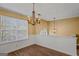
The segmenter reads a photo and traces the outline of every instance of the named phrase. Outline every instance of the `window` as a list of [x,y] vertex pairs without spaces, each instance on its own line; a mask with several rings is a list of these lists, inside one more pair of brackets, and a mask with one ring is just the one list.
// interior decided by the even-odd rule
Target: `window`
[[3,43],[11,42],[15,41],[28,39],[28,22],[27,21],[14,18],[6,16],[0,16],[0,41],[1,45]]

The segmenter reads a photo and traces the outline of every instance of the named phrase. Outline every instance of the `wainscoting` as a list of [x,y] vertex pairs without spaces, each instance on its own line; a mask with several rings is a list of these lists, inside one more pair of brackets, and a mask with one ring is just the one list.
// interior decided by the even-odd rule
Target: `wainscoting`
[[[21,40],[21,41],[13,42],[13,43],[2,44],[2,45],[0,45],[0,53],[9,53],[17,50],[18,51],[18,49],[21,49],[21,51],[24,51],[25,52],[26,51],[26,53],[29,51],[30,51],[30,53],[33,53],[31,52],[33,50],[34,52],[38,52],[38,54],[35,54],[35,55],[39,55],[39,52],[38,51],[40,51],[41,48],[38,49],[38,46],[37,45],[43,46],[44,47],[48,48],[48,49],[51,49],[51,50],[56,50],[56,51],[62,52],[62,53],[68,54],[68,55],[77,56],[77,49],[76,49],[76,37],[70,36],[69,37],[63,37],[63,36],[54,36],[52,37],[52,36],[44,36],[43,34],[42,36],[29,36],[29,39],[23,40],[23,41]],[[35,48],[31,46],[30,48],[26,48],[27,46],[29,46],[34,44],[37,44],[35,49]],[[50,54],[51,52],[49,53],[49,52],[45,51],[46,53],[49,53],[51,56],[52,54]],[[18,52],[13,54],[15,54],[18,55]],[[21,55],[26,55],[26,54],[21,54]],[[59,54],[57,53],[58,55],[60,55],[60,53]],[[45,55],[48,55],[48,54],[45,54]],[[23,48],[23,50],[21,48]],[[46,48],[45,50],[47,50]],[[52,52],[53,54],[55,54]],[[24,47],[26,47],[24,48]],[[44,49],[43,50],[44,51]],[[36,50],[38,50],[36,51]],[[35,50],[36,49],[36,50]],[[34,51],[35,50],[35,51]],[[20,53],[20,52],[19,52]],[[42,52],[41,52],[42,53]],[[28,55],[28,54],[27,54]],[[41,55],[41,54],[40,55]]]

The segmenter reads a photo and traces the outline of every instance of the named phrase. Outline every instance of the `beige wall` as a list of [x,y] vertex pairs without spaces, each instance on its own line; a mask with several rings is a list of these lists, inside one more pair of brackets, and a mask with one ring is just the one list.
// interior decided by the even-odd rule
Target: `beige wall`
[[[79,34],[79,17],[73,17],[73,18],[65,18],[66,19],[56,20],[56,35],[65,35],[66,36],[76,35],[76,34]],[[34,30],[32,30],[33,29],[33,25],[31,25],[32,26],[32,29],[31,28],[29,30],[31,29],[31,31],[37,32],[35,34],[39,34],[41,30],[43,30],[44,28],[47,28],[48,32],[49,35],[53,35],[53,28],[54,26],[53,26],[53,21],[50,21],[50,22],[46,21],[43,20],[40,22],[40,24],[37,24],[35,25]],[[35,31],[34,30],[35,30]]]
[[36,24],[36,25],[29,24],[29,35],[37,35],[38,34],[39,35],[42,30],[47,29],[49,28],[47,28],[48,26],[48,22],[43,20],[42,21],[41,19],[40,24]]
[[[79,34],[79,17],[75,17],[73,18],[68,18],[60,20],[56,20],[55,23],[56,21],[56,35],[65,35],[69,36],[70,35],[74,35]],[[49,27],[49,34],[52,35],[53,35],[53,21],[51,21]]]
[[36,30],[35,28],[36,31],[36,34],[40,34],[40,32],[46,29],[47,30],[48,25],[47,21],[42,20],[41,19],[40,24],[36,24],[35,26]]
[[29,35],[35,35],[35,33],[36,35],[35,26],[31,24],[28,24],[28,28],[29,32],[28,30]]

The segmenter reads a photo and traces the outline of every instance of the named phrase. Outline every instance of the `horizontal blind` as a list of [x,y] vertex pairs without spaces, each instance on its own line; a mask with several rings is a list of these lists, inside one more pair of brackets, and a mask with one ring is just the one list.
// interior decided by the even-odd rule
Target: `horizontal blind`
[[14,18],[6,16],[0,16],[0,43],[3,43],[6,42],[4,43],[9,42],[21,40],[28,39],[28,22],[27,21]]

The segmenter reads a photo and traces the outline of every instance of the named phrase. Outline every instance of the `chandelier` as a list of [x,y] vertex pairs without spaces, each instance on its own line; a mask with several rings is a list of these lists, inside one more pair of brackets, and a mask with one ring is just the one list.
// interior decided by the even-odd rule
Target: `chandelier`
[[32,13],[32,17],[29,17],[28,15],[28,22],[33,25],[41,23],[40,22],[40,14],[38,12],[37,16],[39,17],[36,17],[35,5],[35,3],[33,3],[33,8]]

